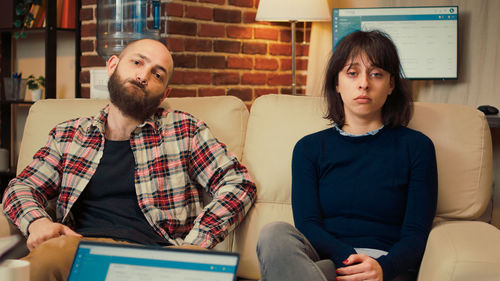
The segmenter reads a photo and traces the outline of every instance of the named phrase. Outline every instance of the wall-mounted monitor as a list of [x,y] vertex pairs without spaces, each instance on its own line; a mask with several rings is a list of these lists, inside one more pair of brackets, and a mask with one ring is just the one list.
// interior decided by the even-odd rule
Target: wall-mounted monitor
[[332,10],[333,49],[345,35],[357,30],[380,30],[388,34],[392,39],[397,47],[405,75],[408,79],[458,79],[458,6],[442,6],[438,7],[400,7],[378,8],[336,8]]

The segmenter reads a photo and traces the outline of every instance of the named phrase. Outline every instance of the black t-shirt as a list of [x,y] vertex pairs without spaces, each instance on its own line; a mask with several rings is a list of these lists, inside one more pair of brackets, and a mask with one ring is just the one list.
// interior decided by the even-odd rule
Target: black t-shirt
[[143,244],[150,244],[169,245],[168,241],[158,234],[148,222],[139,207],[136,194],[134,180],[135,160],[129,141],[114,141],[106,140],[104,148],[103,156],[94,175],[72,209],[75,221],[75,231],[87,237],[105,237]]

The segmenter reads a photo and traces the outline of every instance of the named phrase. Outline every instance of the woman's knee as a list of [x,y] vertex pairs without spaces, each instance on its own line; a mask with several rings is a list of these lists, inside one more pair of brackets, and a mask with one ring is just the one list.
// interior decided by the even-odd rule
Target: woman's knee
[[264,242],[273,241],[273,240],[282,238],[286,236],[290,233],[294,232],[294,227],[290,224],[286,222],[278,221],[274,222],[271,222],[264,226],[260,232],[259,238],[259,242]]
[[284,222],[279,221],[277,222],[273,222],[268,224],[263,227],[260,233],[257,245],[257,250],[263,250],[276,251],[282,248],[289,248],[292,242],[294,234],[299,232],[291,224]]

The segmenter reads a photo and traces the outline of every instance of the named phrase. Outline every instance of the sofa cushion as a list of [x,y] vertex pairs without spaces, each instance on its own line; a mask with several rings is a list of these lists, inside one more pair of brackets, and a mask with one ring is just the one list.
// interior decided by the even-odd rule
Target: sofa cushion
[[431,280],[454,280],[458,281],[499,280],[500,274],[500,231],[492,225],[483,222],[473,221],[462,221],[458,222],[455,221],[442,223],[433,228],[430,234],[423,261],[421,265],[418,280],[426,281]]
[[258,263],[255,252],[255,248],[260,230],[265,224],[274,221],[283,221],[292,222],[291,199],[290,189],[291,181],[291,162],[292,152],[296,142],[303,136],[328,127],[328,121],[322,118],[323,112],[322,99],[315,97],[304,97],[281,95],[267,95],[256,99],[252,106],[247,130],[247,134],[243,156],[243,162],[248,168],[257,186],[257,201],[241,225],[235,232],[233,250],[240,253],[240,264],[238,268],[238,276],[251,279],[259,279]]

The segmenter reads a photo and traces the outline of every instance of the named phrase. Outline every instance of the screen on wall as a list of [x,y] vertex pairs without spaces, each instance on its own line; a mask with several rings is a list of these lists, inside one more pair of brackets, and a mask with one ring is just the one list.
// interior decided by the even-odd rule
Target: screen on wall
[[339,41],[346,35],[357,30],[367,31],[376,29],[387,33],[392,39],[397,47],[405,76],[410,79],[458,79],[458,6],[442,6],[440,7],[428,7],[352,8],[333,9],[332,14],[333,45],[334,49]]

